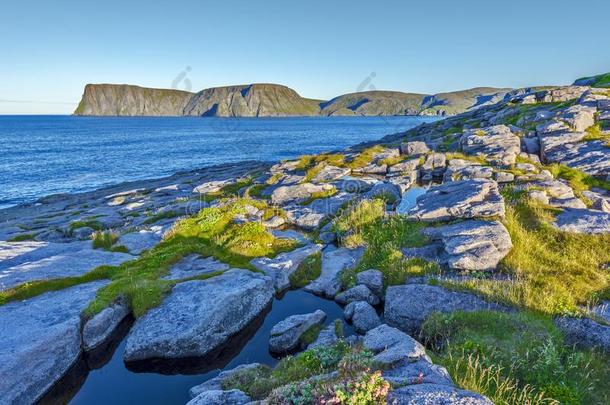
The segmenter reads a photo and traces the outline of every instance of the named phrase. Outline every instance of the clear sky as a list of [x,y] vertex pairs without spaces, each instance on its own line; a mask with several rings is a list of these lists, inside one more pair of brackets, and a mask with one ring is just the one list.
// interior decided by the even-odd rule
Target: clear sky
[[272,82],[288,85],[306,97],[325,98],[369,88],[431,93],[481,86],[512,87],[570,83],[577,77],[610,71],[610,0],[397,0],[393,1],[293,0],[140,1],[132,0],[76,1],[21,0],[3,2],[0,13],[0,114],[25,113],[72,113],[86,83],[126,83],[154,87],[191,87],[193,91],[213,86],[259,82]]

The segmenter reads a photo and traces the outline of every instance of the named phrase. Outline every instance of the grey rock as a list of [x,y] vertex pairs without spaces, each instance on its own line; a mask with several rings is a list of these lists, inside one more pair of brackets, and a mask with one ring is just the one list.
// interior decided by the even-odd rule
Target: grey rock
[[353,287],[345,291],[338,294],[335,298],[336,301],[341,304],[348,304],[355,301],[363,301],[367,302],[371,305],[378,305],[380,301],[379,297],[371,292],[371,290],[365,285],[360,284]]
[[326,165],[313,177],[312,182],[317,183],[323,182],[327,182],[339,179],[349,174],[351,170],[348,168],[342,168],[330,165]]
[[165,298],[161,305],[153,309],[137,320],[128,336],[123,357],[125,361],[132,361],[156,358],[172,359],[177,358],[204,356],[227,341],[233,335],[240,331],[259,315],[266,308],[273,298],[274,290],[271,278],[245,270],[233,269],[215,277],[205,280],[197,280],[181,283],[175,286],[169,296]]
[[465,160],[459,159],[451,159],[444,175],[444,181],[451,181],[473,179],[491,179],[493,175],[493,169],[489,166],[483,166],[479,164]]
[[387,400],[387,404],[408,405],[493,405],[493,402],[481,395],[476,393],[456,388],[448,385],[430,384],[415,384],[402,387],[392,390],[389,394]]
[[606,300],[600,304],[592,308],[592,313],[601,318],[605,321],[605,322],[610,323],[610,301]]
[[453,386],[452,380],[449,374],[445,368],[441,366],[433,364],[426,360],[418,360],[414,362],[407,359],[396,364],[390,369],[383,371],[383,376],[385,380],[396,386],[420,384],[438,384],[442,385]]
[[414,172],[417,168],[419,164],[419,159],[410,159],[394,165],[393,165],[388,168],[388,172],[391,173],[410,173]]
[[578,105],[574,105],[563,110],[557,117],[569,125],[574,131],[581,132],[595,124],[594,114],[597,112],[597,108]]
[[75,364],[81,353],[81,313],[95,296],[97,290],[108,283],[94,282],[79,285],[58,291],[49,292],[27,300],[10,302],[0,306],[0,325],[2,325],[2,338],[0,342],[0,383],[1,403],[18,404],[34,403]]
[[256,369],[267,366],[265,366],[259,363],[251,363],[249,364],[243,364],[236,367],[235,368],[220,372],[217,376],[203,383],[193,387],[189,390],[189,394],[191,398],[195,398],[204,392],[209,391],[222,390],[222,385],[224,381],[236,374],[247,370]]
[[436,286],[421,284],[410,284],[399,286],[392,286],[387,289],[384,312],[385,320],[389,325],[394,326],[410,334],[417,334],[425,320],[434,312],[448,313],[458,311],[496,310],[503,311],[507,308],[494,303],[487,302],[473,294],[452,291]]
[[271,194],[271,199],[274,204],[285,204],[291,202],[296,202],[304,200],[310,197],[312,193],[325,191],[333,188],[333,185],[325,184],[317,185],[310,183],[304,183],[295,185],[277,187]]
[[500,171],[495,173],[495,178],[496,182],[501,183],[509,183],[514,181],[514,174],[508,172],[504,172]]
[[241,391],[236,389],[230,390],[214,390],[206,391],[202,393],[188,402],[187,405],[244,405],[251,402],[251,398]]
[[174,264],[170,269],[170,273],[162,279],[171,280],[179,280],[222,271],[226,271],[230,268],[228,265],[217,260],[213,257],[204,257],[197,254],[190,254],[181,259],[178,263]]
[[196,186],[193,190],[194,193],[204,194],[220,192],[222,188],[233,183],[233,180],[221,180],[219,181],[209,181]]
[[325,248],[322,253],[322,265],[321,274],[319,278],[303,288],[307,291],[333,299],[340,290],[341,286],[340,276],[345,269],[354,267],[362,257],[363,249],[349,249],[345,248],[333,249]]
[[363,346],[375,354],[374,359],[377,362],[386,366],[390,366],[395,364],[402,360],[415,361],[427,358],[425,349],[421,344],[405,333],[395,328],[383,324],[365,333],[363,341]]
[[423,232],[433,240],[441,240],[446,254],[448,266],[453,269],[473,271],[482,271],[495,269],[500,260],[506,256],[512,247],[510,235],[502,223],[495,221],[469,220],[446,226],[428,228]]
[[439,179],[443,177],[446,167],[446,156],[441,153],[433,153],[428,155],[424,163],[420,169],[420,175],[423,181],[429,181],[433,179]]
[[390,196],[393,200],[397,202],[401,199],[401,191],[399,187],[392,183],[379,183],[375,184],[372,188],[367,194],[368,197],[371,198],[386,196]]
[[544,159],[548,162],[558,162],[578,169],[588,174],[602,177],[610,175],[610,150],[603,141],[589,141],[587,142],[581,142],[565,143],[553,148],[549,148],[544,151]]
[[338,336],[336,332],[337,327],[336,327],[335,323],[339,321],[341,325],[340,327],[342,331],[344,326],[344,322],[338,319],[333,322],[320,331],[318,336],[315,341],[308,346],[307,349],[311,349],[317,347],[326,347],[334,345],[342,336]]
[[365,333],[381,324],[381,320],[373,307],[367,301],[354,301],[345,306],[344,314],[346,319],[352,322],[355,330],[359,333]]
[[141,230],[141,231],[124,234],[120,236],[117,245],[121,245],[126,247],[130,253],[138,254],[153,247],[159,243],[163,236],[164,227],[156,226],[151,230]]
[[488,161],[493,164],[500,165],[509,165],[514,164],[517,156],[521,149],[521,139],[511,131],[510,128],[504,125],[497,125],[489,127],[465,130],[460,140],[460,145],[463,151],[470,155],[478,155],[482,156]]
[[315,244],[308,245],[289,252],[282,253],[274,258],[261,257],[252,260],[251,264],[256,268],[272,278],[277,292],[282,291],[290,287],[290,282],[289,277],[297,270],[299,266],[305,259],[314,254],[321,251],[323,245]]
[[410,142],[406,142],[401,144],[400,149],[401,153],[410,156],[418,156],[423,154],[427,154],[430,150],[427,146],[425,142],[417,141],[412,141]]
[[269,348],[271,352],[278,353],[282,353],[289,352],[297,348],[300,344],[300,340],[304,333],[314,326],[322,324],[326,318],[326,313],[320,310],[316,310],[315,312],[306,314],[292,315],[273,326],[270,333]]
[[591,348],[597,348],[605,352],[610,352],[610,326],[600,324],[590,319],[586,318],[559,317],[555,319],[555,323],[560,330],[564,332],[566,343],[570,345],[576,345],[580,347]]
[[536,137],[523,137],[525,138],[521,138],[521,141],[522,149],[526,152],[530,154],[536,154],[540,152],[540,143],[538,138]]
[[610,233],[610,213],[600,211],[585,209],[574,209],[568,208],[558,215],[554,224],[557,228],[563,231],[570,232],[590,234],[597,234]]
[[528,193],[529,198],[533,200],[537,201],[543,204],[547,204],[548,205],[550,201],[548,197],[546,192],[542,190],[530,190]]
[[81,227],[73,230],[71,233],[74,238],[81,240],[85,240],[90,239],[94,232],[95,232],[93,228],[87,227]]
[[83,327],[83,345],[85,350],[89,351],[108,341],[112,334],[123,320],[130,312],[129,308],[122,300],[104,309],[86,322]]
[[476,218],[495,216],[503,217],[505,212],[504,201],[498,190],[497,182],[488,180],[474,179],[446,183],[439,186],[430,188],[426,193],[418,197],[416,206],[409,211],[409,215],[419,220],[426,221],[442,221],[446,220]]
[[370,269],[357,273],[356,278],[356,283],[367,286],[371,292],[381,298],[383,294],[383,274],[380,270]]

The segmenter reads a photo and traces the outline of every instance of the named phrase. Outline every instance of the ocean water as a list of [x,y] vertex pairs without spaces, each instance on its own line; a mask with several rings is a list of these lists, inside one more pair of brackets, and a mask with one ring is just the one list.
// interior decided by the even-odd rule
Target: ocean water
[[304,154],[335,150],[366,141],[375,140],[389,134],[400,132],[438,118],[405,116],[395,117],[314,117],[292,118],[207,118],[185,117],[112,117],[34,116],[0,116],[0,208],[33,201],[49,194],[87,191],[125,181],[161,177],[180,171],[200,168],[217,164],[251,160],[274,161],[291,158]]

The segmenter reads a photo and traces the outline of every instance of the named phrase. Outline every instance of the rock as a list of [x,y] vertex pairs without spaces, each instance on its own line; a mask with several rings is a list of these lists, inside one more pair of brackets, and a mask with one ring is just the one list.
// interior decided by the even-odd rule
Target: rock
[[322,324],[326,318],[326,313],[320,310],[318,310],[312,313],[296,315],[292,315],[273,326],[270,333],[269,348],[272,353],[286,353],[298,348],[301,339],[304,333],[314,326]]
[[[599,141],[575,142],[561,144],[555,147],[547,147],[543,148],[543,155],[546,162],[558,162],[580,170],[588,174],[596,176],[605,177],[610,174],[610,150],[603,141]],[[575,137],[582,139],[584,132],[581,137]]]
[[402,360],[416,361],[427,357],[425,349],[421,344],[405,333],[395,328],[383,324],[365,333],[363,341],[363,346],[375,354],[374,359],[377,362],[385,366],[390,366]]
[[202,393],[188,402],[187,405],[244,405],[252,402],[251,398],[241,391],[236,389],[230,390],[214,390],[206,391]]
[[605,300],[600,304],[592,308],[592,313],[601,318],[605,321],[605,322],[610,323],[610,302],[609,300]]
[[198,254],[189,254],[183,258],[177,263],[172,266],[168,275],[163,277],[163,279],[170,280],[179,280],[217,272],[225,271],[230,268],[228,265],[217,260],[213,256],[205,257],[201,256]]
[[285,204],[291,202],[295,202],[302,201],[310,197],[314,193],[323,192],[331,189],[334,187],[328,184],[316,185],[308,183],[294,185],[277,187],[271,194],[271,199],[274,204]]
[[510,235],[502,223],[495,221],[469,220],[439,227],[432,227],[425,229],[424,233],[433,240],[441,240],[447,257],[446,261],[450,268],[459,270],[476,271],[485,271],[495,269],[500,260],[508,254],[512,247]]
[[104,343],[108,340],[119,325],[130,313],[129,307],[122,300],[104,309],[86,322],[83,328],[83,344],[85,351],[90,351],[95,348]]
[[351,321],[357,333],[365,333],[381,324],[381,320],[373,307],[367,301],[354,301],[345,306],[344,315],[347,320]]
[[558,215],[554,224],[557,228],[563,231],[570,232],[590,234],[595,234],[610,233],[610,213],[600,211],[585,209],[572,209],[568,208]]
[[383,164],[379,165],[379,164],[372,163],[360,168],[354,169],[355,174],[356,173],[373,174],[381,175],[385,175],[387,172],[388,167],[387,164]]
[[0,391],[3,403],[12,404],[36,403],[57,381],[61,379],[76,362],[81,353],[81,314],[95,296],[97,290],[108,283],[94,282],[79,285],[62,290],[45,293],[36,297],[20,301],[13,301],[0,306],[0,325],[2,325],[2,338],[0,344]]
[[345,248],[333,249],[325,248],[322,253],[322,265],[321,274],[319,278],[303,288],[307,291],[333,299],[340,290],[341,286],[340,276],[343,271],[348,268],[354,267],[360,259],[363,253],[363,249],[349,249]]
[[195,280],[177,284],[161,304],[137,320],[128,336],[123,357],[125,361],[133,361],[157,358],[169,359],[204,356],[220,346],[245,327],[265,310],[273,298],[274,292],[272,278],[241,269],[233,269],[215,277],[205,280]]
[[399,187],[392,183],[376,183],[372,188],[367,194],[368,198],[382,197],[386,197],[390,203],[394,202],[398,202],[401,198],[401,191]]
[[222,385],[224,381],[236,374],[244,371],[266,367],[259,363],[251,363],[249,364],[243,364],[236,367],[235,368],[220,372],[217,376],[203,383],[193,387],[189,390],[189,394],[192,399],[207,391],[213,391],[222,390]]
[[365,301],[372,305],[378,305],[380,301],[378,296],[372,293],[367,286],[363,285],[358,285],[349,289],[339,294],[334,298],[337,302],[343,305],[348,304],[355,301]]
[[417,168],[419,164],[419,159],[410,159],[393,165],[388,168],[388,172],[391,173],[402,174],[414,172]]
[[162,240],[164,227],[154,226],[152,230],[142,230],[121,235],[118,240],[117,245],[125,246],[131,254],[141,254],[144,250],[148,250],[158,244]]
[[425,142],[417,141],[413,141],[409,142],[405,142],[400,145],[400,149],[401,153],[410,156],[417,156],[425,154],[431,151],[427,146]]
[[447,385],[423,383],[425,384],[416,384],[400,387],[393,390],[388,394],[387,404],[414,405],[426,404],[433,405],[493,405],[493,402],[479,394]]
[[483,166],[479,164],[460,159],[451,159],[444,175],[444,182],[471,179],[491,179],[493,175],[493,169],[489,166]]
[[525,138],[521,138],[521,143],[522,149],[526,152],[530,154],[538,154],[540,151],[540,142],[538,138],[536,137],[523,137]]
[[400,386],[418,384],[438,384],[442,385],[453,386],[452,380],[449,374],[445,368],[431,363],[426,360],[411,361],[408,359],[396,363],[394,367],[383,371],[383,378],[394,386]]
[[256,268],[272,278],[277,292],[282,291],[290,287],[290,282],[289,277],[297,270],[299,266],[305,259],[314,254],[321,251],[323,245],[315,244],[308,245],[288,252],[282,253],[272,259],[265,257],[257,258],[252,260],[251,264]]
[[[336,319],[336,320],[320,331],[320,332],[316,340],[307,347],[307,349],[311,349],[317,347],[326,347],[334,345],[342,336],[338,336],[337,331],[338,327],[342,332],[344,325],[343,321]],[[337,326],[336,322],[340,323],[340,326]]]
[[543,90],[536,93],[536,97],[538,102],[548,103],[555,102],[562,102],[576,99],[582,96],[589,88],[585,86],[563,86],[547,90]]
[[194,193],[204,194],[208,194],[220,192],[222,188],[231,184],[235,181],[232,180],[222,180],[218,181],[209,181],[201,184],[193,189]]
[[418,197],[416,205],[408,214],[418,220],[427,221],[443,221],[455,219],[482,218],[496,216],[503,217],[505,212],[504,201],[498,190],[497,182],[488,180],[475,179],[451,182],[435,187],[430,188],[426,193]]
[[417,334],[423,323],[431,313],[436,312],[448,313],[459,311],[495,310],[502,311],[507,309],[497,304],[487,302],[473,294],[451,291],[441,287],[423,284],[409,284],[405,285],[388,287],[386,294],[384,314],[385,320],[390,326],[394,326],[410,334]]
[[498,171],[500,172],[495,172],[495,178],[496,182],[501,183],[506,183],[513,182],[515,177],[513,173]]
[[333,181],[341,178],[349,174],[351,170],[348,168],[342,168],[335,166],[330,165],[326,165],[313,177],[312,182],[317,183]]
[[[65,243],[29,242],[10,243],[6,245],[6,251],[12,251],[15,256],[8,260],[1,260],[0,265],[0,291],[34,280],[44,280],[82,275],[102,265],[114,266],[133,259],[133,255],[91,248],[91,241]],[[37,246],[33,251],[19,246]],[[0,249],[4,248],[0,244]]]
[[590,319],[586,318],[559,317],[555,319],[555,323],[560,330],[565,334],[565,340],[568,345],[575,345],[587,348],[597,348],[605,352],[610,352],[610,326],[600,324]]
[[338,182],[334,183],[337,189],[344,193],[359,194],[369,191],[374,185],[380,182],[378,179],[370,177],[358,177],[346,176],[339,180]]
[[383,274],[380,270],[370,269],[368,270],[357,273],[356,278],[357,284],[367,286],[370,291],[374,294],[381,298],[383,295]]
[[75,238],[79,240],[85,240],[90,239],[95,231],[91,228],[89,227],[81,227],[74,229],[71,233],[71,235]]
[[528,195],[530,199],[537,201],[543,204],[548,205],[550,201],[545,191],[539,190],[529,190]]
[[422,181],[430,181],[434,179],[441,179],[445,173],[446,165],[446,156],[441,153],[433,153],[428,155],[424,163],[421,167],[419,172],[421,177]]
[[558,116],[559,119],[569,125],[574,131],[579,132],[584,131],[595,124],[594,114],[598,111],[595,107],[588,107],[580,105],[574,105],[562,111]]
[[504,125],[497,125],[489,127],[465,130],[460,140],[460,145],[462,149],[466,154],[483,156],[489,162],[495,165],[500,165],[504,166],[514,164],[517,156],[521,149],[521,139],[511,131],[510,128]]

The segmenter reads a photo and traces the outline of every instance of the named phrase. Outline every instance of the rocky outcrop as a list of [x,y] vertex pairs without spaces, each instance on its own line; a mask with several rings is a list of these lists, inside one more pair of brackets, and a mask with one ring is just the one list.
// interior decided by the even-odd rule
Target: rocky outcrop
[[128,336],[123,358],[127,361],[136,361],[157,358],[172,359],[190,357],[203,357],[223,344],[231,337],[243,329],[263,312],[272,300],[274,293],[272,278],[245,270],[233,269],[211,279],[190,281],[178,284],[159,306],[153,309],[137,320]]
[[482,156],[487,161],[493,164],[507,166],[515,163],[516,158],[521,149],[521,142],[519,137],[511,132],[510,128],[504,125],[499,125],[490,127],[476,129],[466,130],[460,140],[460,145],[465,154]]
[[256,268],[272,278],[277,292],[282,291],[290,287],[290,277],[298,268],[301,263],[310,256],[318,252],[322,249],[322,245],[316,244],[311,244],[288,252],[282,253],[274,258],[263,257],[254,259],[250,262]]
[[355,266],[363,253],[363,249],[350,249],[344,248],[332,249],[326,248],[322,254],[322,267],[320,276],[304,288],[307,291],[330,298],[334,298],[341,288],[341,284],[340,277],[342,272],[346,269]]
[[389,403],[408,405],[429,404],[446,404],[469,405],[493,405],[493,402],[481,395],[473,392],[460,389],[453,386],[434,384],[414,384],[398,388],[390,392],[387,399]]
[[405,333],[395,328],[383,324],[365,333],[363,341],[363,346],[375,354],[374,359],[377,362],[385,366],[391,366],[403,360],[414,361],[427,357],[425,349],[421,344]]
[[410,334],[415,334],[420,330],[421,326],[430,314],[437,312],[448,313],[458,311],[497,310],[507,310],[503,306],[485,301],[474,294],[450,291],[441,287],[423,284],[409,284],[405,285],[388,287],[386,295],[384,313],[385,320],[389,325],[394,326]]
[[115,303],[99,312],[84,324],[82,333],[83,337],[83,346],[86,351],[90,351],[109,340],[111,336],[121,323],[129,314],[131,310],[122,299],[120,302]]
[[554,321],[558,328],[564,333],[565,337],[566,343],[570,345],[576,345],[580,347],[591,348],[596,348],[608,353],[610,353],[610,326],[601,324],[590,319],[586,318],[559,317]]
[[371,291],[366,285],[360,284],[338,294],[335,298],[336,301],[341,304],[348,304],[355,301],[364,301],[372,305],[378,305],[380,301],[379,297],[371,292]]
[[557,215],[554,225],[559,229],[564,231],[589,234],[597,234],[610,233],[610,213],[595,210],[581,209],[565,209],[564,211]]
[[357,333],[365,333],[381,324],[381,320],[373,307],[367,301],[353,301],[346,306],[344,312],[345,318],[349,321],[351,321]]
[[312,313],[295,315],[290,316],[282,321],[273,326],[270,333],[269,348],[272,353],[286,353],[298,348],[303,335],[314,326],[322,324],[326,318],[326,314],[322,310],[318,310]]

